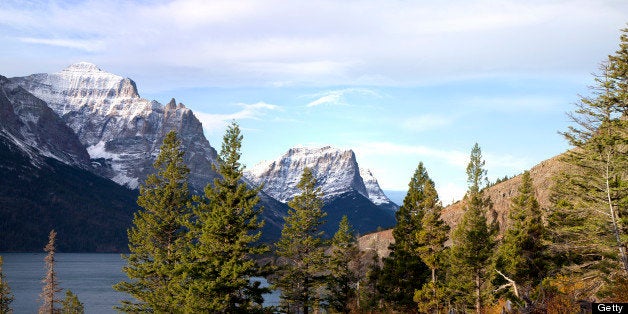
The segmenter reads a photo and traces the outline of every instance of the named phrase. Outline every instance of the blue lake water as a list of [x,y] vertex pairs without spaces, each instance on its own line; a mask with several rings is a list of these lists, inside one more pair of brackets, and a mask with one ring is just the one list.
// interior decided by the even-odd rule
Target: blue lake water
[[[114,291],[112,287],[115,283],[128,279],[121,270],[125,263],[118,254],[64,253],[57,253],[55,265],[60,284],[64,290],[59,295],[59,299],[63,299],[65,295],[65,289],[69,289],[76,294],[85,307],[86,313],[115,313],[113,306],[120,304],[120,300],[130,298],[127,294]],[[15,314],[28,313],[37,313],[40,304],[38,300],[42,287],[42,280],[45,274],[44,263],[45,253],[0,253],[4,260],[3,271],[15,298],[11,305]],[[278,305],[279,292],[275,292],[265,296],[265,305]],[[266,286],[267,282],[262,278],[257,278]]]

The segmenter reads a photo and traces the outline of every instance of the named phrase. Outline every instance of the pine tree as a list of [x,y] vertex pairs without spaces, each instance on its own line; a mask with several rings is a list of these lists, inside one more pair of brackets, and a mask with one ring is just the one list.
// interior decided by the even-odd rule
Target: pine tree
[[330,274],[328,278],[327,287],[328,293],[326,298],[329,305],[332,309],[341,313],[350,313],[350,303],[356,296],[356,288],[359,278],[356,272],[357,264],[360,257],[360,253],[354,233],[345,214],[341,220],[337,231],[332,238],[330,251],[329,268]]
[[368,255],[371,255],[371,259],[370,263],[366,263],[365,276],[359,283],[357,291],[359,300],[357,309],[360,313],[365,312],[362,310],[368,310],[377,312],[383,310],[383,303],[377,289],[377,285],[380,281],[379,277],[382,273],[381,268],[381,260],[376,250],[367,251],[362,258],[368,258]]
[[429,180],[425,183],[424,192],[426,196],[424,204],[425,209],[421,222],[421,229],[416,230],[415,236],[417,243],[417,252],[422,260],[431,271],[431,281],[423,285],[423,287],[415,292],[414,301],[418,303],[420,312],[438,313],[442,307],[442,303],[444,296],[443,280],[438,280],[437,275],[437,270],[442,270],[444,267],[443,255],[446,249],[445,242],[447,241],[450,228],[441,218],[441,212],[442,208],[433,182]]
[[49,234],[49,241],[43,250],[49,254],[44,258],[46,271],[46,276],[42,281],[44,284],[40,298],[42,302],[38,312],[48,314],[59,313],[59,309],[55,306],[61,301],[56,298],[56,294],[62,290],[59,286],[57,275],[55,269],[55,253],[56,247],[55,243],[56,239],[56,232],[52,229]]
[[510,287],[512,292],[510,299],[518,303],[522,300],[525,302],[524,307],[528,312],[533,304],[532,293],[545,277],[547,269],[546,244],[544,244],[545,230],[542,219],[542,215],[539,204],[534,194],[530,173],[526,170],[522,176],[522,182],[518,189],[518,195],[512,198],[509,217],[510,221],[510,226],[506,231],[501,245],[496,252],[495,267],[500,283],[504,283],[503,287]]
[[65,299],[61,301],[62,306],[61,310],[61,314],[81,314],[85,313],[83,303],[81,303],[76,295],[69,290],[66,290],[66,294]]
[[628,28],[623,30],[620,40],[620,47],[601,67],[601,73],[595,80],[591,96],[581,98],[575,111],[569,115],[574,124],[563,135],[574,148],[568,152],[563,160],[569,165],[568,169],[557,176],[553,199],[554,203],[550,219],[553,244],[552,249],[566,264],[564,270],[578,275],[585,280],[590,296],[606,289],[610,277],[617,276],[628,277],[628,271],[628,105]]
[[297,186],[302,191],[300,195],[295,196],[288,204],[291,208],[286,216],[280,239],[276,244],[276,253],[284,263],[277,273],[278,277],[274,286],[282,291],[281,298],[282,305],[290,312],[300,309],[303,314],[307,314],[311,308],[316,307],[320,299],[318,289],[324,285],[325,281],[324,273],[326,264],[325,257],[325,242],[323,238],[324,232],[320,230],[323,220],[326,215],[322,210],[323,203],[320,188],[316,188],[316,181],[310,169],[306,168]]
[[485,163],[482,159],[481,150],[476,142],[471,152],[470,161],[467,167],[469,189],[465,197],[466,201],[465,211],[461,221],[455,229],[452,237],[453,243],[451,250],[452,265],[457,271],[457,276],[451,280],[453,285],[462,290],[463,294],[472,295],[474,299],[474,304],[477,314],[481,313],[485,298],[484,292],[486,289],[489,267],[495,244],[494,236],[497,228],[488,225],[486,215],[487,211],[492,209],[492,204],[489,199],[484,197],[481,184],[486,182],[486,172],[483,168]]
[[115,285],[113,289],[130,294],[137,302],[126,300],[122,302],[122,306],[116,309],[127,312],[141,312],[145,311],[164,312],[179,312],[184,302],[185,282],[182,261],[189,238],[186,226],[189,222],[191,213],[190,196],[187,184],[189,170],[185,165],[183,159],[184,153],[175,132],[171,131],[166,136],[158,156],[154,164],[157,173],[148,176],[141,188],[137,203],[141,208],[134,216],[133,225],[128,231],[130,255],[123,256],[127,263],[123,270],[130,280],[121,282]]
[[410,182],[408,191],[402,205],[396,213],[397,224],[393,229],[394,244],[390,245],[390,255],[383,260],[382,272],[378,277],[377,289],[382,299],[391,307],[397,310],[409,313],[417,311],[417,305],[413,299],[415,291],[419,289],[429,280],[429,269],[421,259],[418,252],[418,245],[416,233],[423,229],[421,222],[426,212],[438,204],[438,197],[433,182],[429,177],[422,161],[418,166]]
[[0,313],[4,314],[5,313],[12,313],[12,310],[10,306],[14,299],[14,297],[9,286],[2,269],[3,263],[3,259],[0,255]]
[[242,180],[244,167],[239,163],[242,138],[238,125],[234,122],[229,127],[223,139],[219,163],[215,168],[222,178],[215,180],[213,186],[209,185],[205,188],[205,196],[194,209],[194,213],[197,218],[192,230],[193,236],[199,240],[191,247],[193,264],[190,273],[190,281],[186,310],[192,312],[223,312],[227,313],[248,312],[260,308],[263,301],[262,294],[268,291],[260,287],[260,282],[251,282],[251,277],[263,275],[263,270],[252,257],[268,252],[267,246],[257,243],[261,235],[260,229],[264,223],[257,220],[263,209],[256,206],[259,200],[257,196],[258,190],[250,190]]

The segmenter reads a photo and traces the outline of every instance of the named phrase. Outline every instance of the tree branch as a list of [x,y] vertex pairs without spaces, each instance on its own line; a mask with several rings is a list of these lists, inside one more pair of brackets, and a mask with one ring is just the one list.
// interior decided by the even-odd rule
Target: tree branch
[[515,296],[518,298],[520,297],[519,295],[517,286],[515,281],[509,278],[500,271],[497,269],[495,269],[496,272],[501,275],[504,279],[508,281],[510,283],[501,286],[497,289],[493,291],[497,291],[500,290],[509,286],[512,286],[514,291]]

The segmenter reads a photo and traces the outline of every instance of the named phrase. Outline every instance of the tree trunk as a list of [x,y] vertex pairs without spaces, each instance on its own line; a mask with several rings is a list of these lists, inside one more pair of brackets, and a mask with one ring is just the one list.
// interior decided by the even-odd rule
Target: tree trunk
[[610,159],[610,153],[608,153],[606,163],[606,175],[605,179],[608,205],[609,205],[610,215],[612,220],[613,230],[617,243],[619,251],[620,258],[622,262],[624,272],[628,275],[628,258],[624,249],[619,232],[619,227],[617,222],[615,218],[615,211],[612,203],[610,187],[609,180],[610,173],[609,169]]
[[476,300],[475,304],[476,308],[476,312],[477,314],[481,314],[481,283],[480,276],[479,272],[476,271],[476,278],[475,282],[476,286]]

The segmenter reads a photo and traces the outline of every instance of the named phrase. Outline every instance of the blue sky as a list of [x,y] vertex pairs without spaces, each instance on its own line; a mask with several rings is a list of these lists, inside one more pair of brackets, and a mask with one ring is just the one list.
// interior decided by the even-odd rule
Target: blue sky
[[482,149],[490,179],[516,174],[569,148],[558,133],[570,124],[564,112],[571,111],[580,94],[586,94],[600,63],[618,47],[620,29],[628,25],[628,1],[597,0],[543,1],[217,1],[188,0],[160,1],[22,1],[4,0],[0,2],[0,74],[10,77],[42,72],[56,72],[77,61],[93,62],[104,70],[136,80],[141,96],[165,103],[173,97],[195,111],[203,123],[210,143],[218,149],[226,123],[236,118],[244,130],[243,162],[250,167],[261,160],[274,159],[293,146],[331,146],[354,149],[361,167],[371,168],[384,190],[404,190],[419,161],[424,162],[445,204],[462,196],[466,188],[465,169],[471,147],[477,141]]

